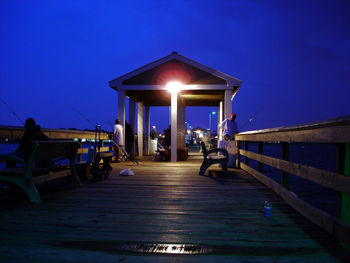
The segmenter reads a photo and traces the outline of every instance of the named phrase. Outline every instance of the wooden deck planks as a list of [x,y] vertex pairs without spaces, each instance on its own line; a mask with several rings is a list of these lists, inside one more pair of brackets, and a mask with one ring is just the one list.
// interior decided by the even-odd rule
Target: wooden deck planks
[[[67,189],[43,194],[43,204],[32,204],[27,201],[19,201],[10,206],[0,204],[1,211],[0,222],[0,262],[76,262],[76,258],[81,262],[140,262],[141,258],[146,262],[251,262],[337,262],[350,256],[329,235],[305,219],[288,206],[273,192],[241,170],[234,170],[227,178],[219,176],[198,176],[200,162],[194,161],[174,163],[152,162],[143,161],[138,167],[130,163],[113,164],[113,174],[105,181],[86,184],[78,189]],[[122,251],[117,246],[130,242],[194,244],[205,246],[215,246],[218,252],[207,255],[185,255],[146,254]],[[264,217],[263,206],[266,199],[271,200],[273,207],[273,215],[269,218]],[[135,172],[135,176],[119,176],[119,172],[129,167]]]

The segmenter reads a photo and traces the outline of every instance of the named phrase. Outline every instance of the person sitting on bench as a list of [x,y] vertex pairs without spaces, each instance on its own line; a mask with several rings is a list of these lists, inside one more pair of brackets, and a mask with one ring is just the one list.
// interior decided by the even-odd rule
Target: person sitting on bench
[[[34,141],[46,141],[50,139],[41,131],[41,130],[39,125],[36,125],[35,120],[32,118],[28,118],[25,122],[25,129],[24,133],[21,138],[20,141],[18,148],[12,153],[8,155],[10,155],[23,159],[27,158],[31,150],[33,140]],[[16,167],[16,163],[17,162],[8,160],[6,163],[6,167],[9,168]],[[40,166],[45,166],[45,164],[37,164]]]

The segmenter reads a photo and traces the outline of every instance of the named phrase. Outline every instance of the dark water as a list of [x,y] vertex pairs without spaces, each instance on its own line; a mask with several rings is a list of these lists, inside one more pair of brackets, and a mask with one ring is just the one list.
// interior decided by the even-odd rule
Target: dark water
[[[337,167],[336,156],[336,145],[332,144],[316,144],[297,143],[289,145],[289,161],[305,165],[332,172],[336,172]],[[337,211],[338,193],[335,191],[299,177],[289,174],[289,190],[295,193],[299,198],[324,211],[335,216],[337,215]],[[263,149],[263,154],[269,156],[280,159],[282,155],[282,144],[277,143],[275,144],[264,144]],[[282,180],[282,172],[279,170],[270,166],[263,164],[263,173],[270,178],[281,184]],[[248,150],[253,152],[257,152],[257,143],[249,143]],[[258,170],[258,162],[254,160],[250,159],[248,164],[254,169]],[[241,155],[241,161],[244,162],[244,157]]]

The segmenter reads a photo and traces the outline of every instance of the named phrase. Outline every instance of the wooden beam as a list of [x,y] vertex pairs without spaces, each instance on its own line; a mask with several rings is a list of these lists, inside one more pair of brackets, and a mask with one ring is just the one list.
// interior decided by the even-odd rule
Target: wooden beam
[[289,173],[314,182],[337,191],[345,193],[350,194],[350,177],[345,176],[341,174],[330,172],[307,166],[282,160],[267,156],[255,153],[240,149],[239,152],[240,154],[268,165]]
[[279,184],[273,180],[269,178],[241,162],[241,168],[253,176],[258,180],[270,188],[275,192],[281,196],[287,203],[301,214],[320,227],[324,229],[329,233],[333,235],[339,240],[349,245],[350,245],[350,227],[342,222],[336,218],[318,209],[302,200],[294,193],[289,191]]

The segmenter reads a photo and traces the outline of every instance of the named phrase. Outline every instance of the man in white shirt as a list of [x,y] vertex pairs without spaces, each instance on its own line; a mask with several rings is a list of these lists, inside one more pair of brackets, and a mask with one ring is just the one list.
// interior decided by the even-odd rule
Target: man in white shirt
[[121,124],[119,119],[116,119],[115,122],[113,134],[114,147],[116,156],[116,162],[120,162],[121,157],[122,153],[122,150],[121,150],[124,144],[123,128]]
[[222,134],[223,138],[227,141],[230,140],[234,140],[234,136],[237,132],[238,134],[238,127],[235,121],[236,117],[236,114],[232,113],[229,119],[228,118],[223,121],[220,125],[220,127],[222,130]]

